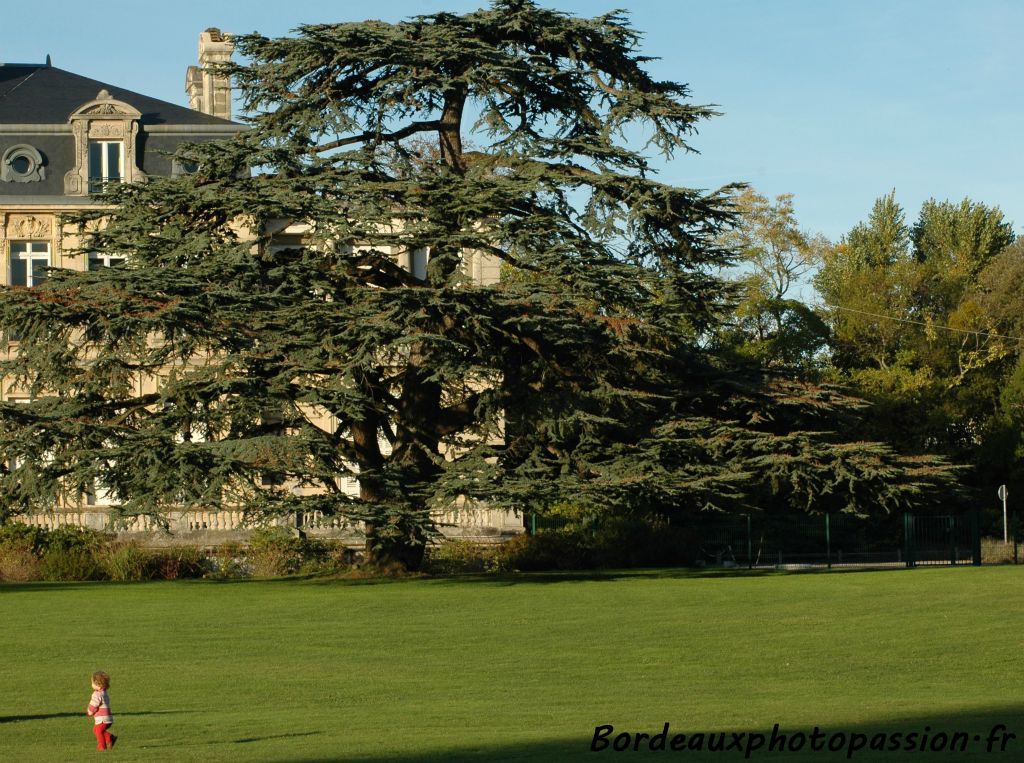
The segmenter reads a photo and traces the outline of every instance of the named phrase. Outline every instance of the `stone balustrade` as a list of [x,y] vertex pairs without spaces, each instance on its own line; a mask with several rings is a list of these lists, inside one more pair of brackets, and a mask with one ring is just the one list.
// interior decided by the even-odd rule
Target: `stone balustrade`
[[[112,528],[110,513],[98,508],[94,510],[65,510],[15,517],[16,521],[48,529],[55,529],[62,526],[75,526],[101,530],[111,530],[126,538],[137,539],[151,545],[183,544],[212,545],[231,540],[245,541],[254,526],[246,523],[243,511],[190,511],[168,512],[165,526],[149,517],[137,517]],[[508,511],[458,508],[436,516],[441,532],[447,537],[481,541],[498,541],[524,532],[522,517]],[[273,520],[272,525],[303,531],[313,537],[332,538],[354,545],[361,545],[363,541],[359,524],[338,516],[325,516],[319,511],[295,514]]]

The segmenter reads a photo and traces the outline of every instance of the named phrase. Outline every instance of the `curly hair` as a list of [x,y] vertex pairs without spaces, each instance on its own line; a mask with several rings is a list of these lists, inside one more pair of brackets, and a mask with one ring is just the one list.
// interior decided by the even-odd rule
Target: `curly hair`
[[92,674],[92,683],[104,691],[108,689],[110,685],[110,678],[108,674],[102,671],[97,671]]

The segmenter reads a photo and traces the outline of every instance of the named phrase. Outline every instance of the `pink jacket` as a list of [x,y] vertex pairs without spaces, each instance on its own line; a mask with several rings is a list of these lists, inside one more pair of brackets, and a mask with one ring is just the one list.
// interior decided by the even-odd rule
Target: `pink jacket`
[[113,723],[113,718],[109,703],[109,698],[106,691],[94,691],[89,704],[86,710],[87,714],[94,717],[94,724],[108,724]]

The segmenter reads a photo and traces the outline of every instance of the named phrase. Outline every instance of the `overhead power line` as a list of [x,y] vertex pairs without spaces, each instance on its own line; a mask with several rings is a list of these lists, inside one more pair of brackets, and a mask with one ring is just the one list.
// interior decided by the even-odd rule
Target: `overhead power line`
[[912,324],[928,328],[937,329],[958,333],[969,334],[986,337],[1006,339],[1018,342],[1024,342],[1024,338],[968,329],[963,329],[906,318],[902,318],[839,306],[830,306],[827,308],[903,323]]

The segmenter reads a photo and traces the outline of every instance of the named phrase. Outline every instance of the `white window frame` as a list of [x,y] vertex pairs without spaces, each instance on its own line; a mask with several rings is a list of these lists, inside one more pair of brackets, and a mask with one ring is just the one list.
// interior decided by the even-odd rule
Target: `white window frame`
[[[108,182],[125,182],[125,145],[123,140],[92,140],[88,141],[87,153],[87,174],[90,192],[98,191]],[[111,171],[107,147],[111,145],[118,145],[116,176]],[[99,153],[100,165],[97,169],[93,163],[93,146],[100,146]],[[94,169],[100,170],[99,174],[94,173]]]
[[[10,254],[8,262],[8,284],[30,287],[36,285],[34,275],[34,263],[38,260],[45,260],[45,267],[51,267],[51,250],[49,241],[31,240],[17,240],[10,242]],[[26,284],[13,284],[13,264],[15,260],[26,261]],[[16,248],[25,247],[25,251],[16,251]]]
[[[88,258],[87,269],[91,271],[97,269],[92,266],[97,263],[101,267],[111,267],[123,264],[127,259],[122,255],[111,255],[99,252],[90,252]],[[111,259],[119,260],[113,266],[111,263]]]

